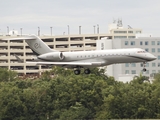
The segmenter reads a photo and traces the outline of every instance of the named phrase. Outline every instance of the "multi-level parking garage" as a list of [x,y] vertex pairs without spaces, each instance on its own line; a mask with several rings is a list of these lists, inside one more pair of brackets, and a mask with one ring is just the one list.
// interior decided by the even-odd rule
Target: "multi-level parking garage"
[[[103,38],[111,39],[124,38],[135,38],[135,37],[137,33],[141,33],[141,29],[136,29],[124,28],[120,27],[120,28],[114,24],[109,28],[109,33],[107,34],[88,34],[70,35],[50,36],[38,36],[52,49],[53,49],[65,52],[66,51],[72,51],[70,52],[77,51],[81,51],[96,50],[96,40],[99,40]],[[34,66],[36,65],[26,63],[26,61],[31,61],[34,56],[35,58],[35,56],[25,41],[26,40],[21,41],[17,40],[12,41],[6,40],[13,37],[22,37],[18,35],[10,35],[4,36],[6,35],[1,35],[0,38],[0,67],[4,67],[9,69],[17,71],[20,75],[35,74],[42,74],[40,73],[46,70],[51,69],[51,66]],[[15,54],[21,58],[24,62],[23,63],[19,63],[16,58],[15,55]]]
[[[1,36],[0,39],[0,66],[3,67],[13,70],[17,71],[20,74],[40,74],[45,70],[51,69],[50,68],[50,66],[36,66],[32,64],[27,64],[26,61],[31,61],[34,56],[35,58],[35,55],[34,54],[25,41],[26,40],[19,41],[21,40],[5,40],[14,37],[22,37],[20,36]],[[96,40],[100,39],[104,37],[108,37],[110,35],[105,34],[103,35],[98,34],[100,35],[77,35],[71,36],[73,35],[59,36],[40,36],[41,39],[52,49],[53,49],[64,52],[67,51],[79,51],[96,50]],[[24,62],[25,63],[19,63],[16,58],[15,55],[15,54],[21,58]]]

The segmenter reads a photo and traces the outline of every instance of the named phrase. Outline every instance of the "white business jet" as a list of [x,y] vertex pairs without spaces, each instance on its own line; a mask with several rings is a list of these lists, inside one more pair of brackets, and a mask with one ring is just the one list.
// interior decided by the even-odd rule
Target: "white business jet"
[[150,53],[149,53],[144,50],[139,48],[119,49],[100,50],[92,51],[86,51],[66,52],[62,52],[55,50],[52,49],[42,41],[39,37],[33,35],[31,36],[16,38],[12,38],[9,40],[25,40],[26,42],[32,50],[37,56],[38,57],[34,58],[32,62],[26,62],[28,63],[32,63],[38,65],[51,65],[60,66],[68,68],[74,68],[74,73],[77,75],[79,75],[81,71],[79,70],[82,68],[84,68],[84,72],[85,74],[89,74],[90,72],[90,67],[99,67],[108,65],[112,64],[123,63],[133,63],[142,62],[144,66],[143,71],[146,71],[145,64],[146,62],[155,60],[156,58],[155,56]]

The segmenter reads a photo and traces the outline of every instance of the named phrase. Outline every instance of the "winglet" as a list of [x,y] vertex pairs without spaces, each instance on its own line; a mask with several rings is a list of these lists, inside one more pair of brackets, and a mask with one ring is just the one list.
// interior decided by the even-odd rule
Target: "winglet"
[[14,54],[19,63],[23,63],[23,60],[19,58],[16,54]]

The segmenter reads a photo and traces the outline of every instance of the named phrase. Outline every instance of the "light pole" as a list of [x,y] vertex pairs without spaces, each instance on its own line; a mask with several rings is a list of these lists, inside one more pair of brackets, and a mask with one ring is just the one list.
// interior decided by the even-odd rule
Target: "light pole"
[[95,28],[96,26],[94,24],[93,28],[94,26],[94,35],[95,33]]
[[40,27],[38,27],[38,36],[40,36]]
[[99,24],[97,24],[97,32],[99,35]]
[[7,32],[9,36],[9,27],[7,25]]
[[79,26],[79,34],[81,34],[81,26]]
[[51,37],[52,35],[52,27],[50,27],[51,31]]
[[22,28],[20,28],[21,34],[22,37]]
[[68,26],[67,24],[68,30],[68,36],[70,33],[69,24]]

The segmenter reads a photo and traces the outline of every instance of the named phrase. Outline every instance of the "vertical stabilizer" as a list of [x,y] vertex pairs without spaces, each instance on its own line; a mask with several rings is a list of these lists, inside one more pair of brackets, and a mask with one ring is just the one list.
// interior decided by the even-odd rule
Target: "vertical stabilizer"
[[56,50],[51,49],[46,43],[44,43],[38,36],[32,35],[30,36],[26,36],[14,38],[4,39],[2,40],[25,40],[25,41],[31,49],[36,55],[40,55],[51,52],[59,52]]
[[47,53],[56,51],[57,50],[53,50],[45,43],[38,37],[36,36],[35,35],[33,39],[33,36],[31,36],[31,39],[25,39],[26,42],[35,54],[39,55]]

